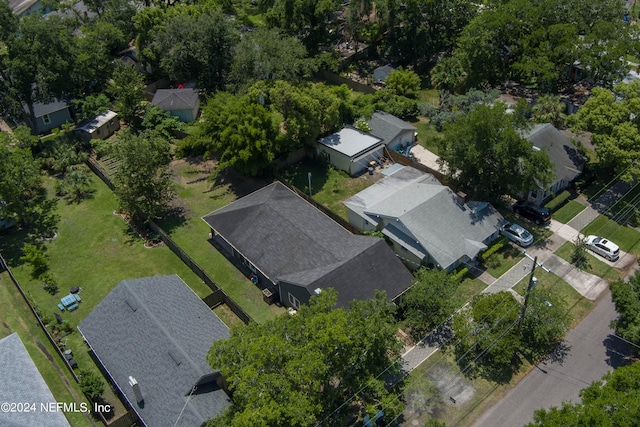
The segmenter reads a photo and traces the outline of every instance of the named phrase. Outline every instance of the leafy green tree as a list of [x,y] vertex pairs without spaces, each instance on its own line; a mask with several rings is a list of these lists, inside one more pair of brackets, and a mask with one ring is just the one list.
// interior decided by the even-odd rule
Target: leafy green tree
[[79,377],[80,377],[79,382],[80,388],[86,395],[92,399],[97,399],[103,395],[105,389],[105,385],[103,380],[100,375],[92,371],[88,370],[81,370]]
[[168,141],[156,133],[143,133],[136,135],[126,132],[120,134],[113,148],[113,152],[119,162],[113,177],[115,188],[115,193],[119,200],[120,207],[136,221],[141,221],[158,218],[167,208],[174,195],[173,181],[168,165],[171,160],[170,145]]
[[447,164],[449,177],[463,187],[472,190],[474,196],[480,199],[495,200],[505,194],[515,197],[522,192],[541,186],[546,187],[551,179],[551,162],[544,152],[533,150],[532,144],[519,135],[517,118],[507,113],[505,104],[501,103],[493,106],[479,105],[472,109],[468,115],[459,117],[454,123],[448,124],[445,128],[445,139],[441,141],[440,157]]
[[502,291],[494,294],[480,294],[475,296],[471,302],[470,307],[460,312],[454,317],[453,326],[454,332],[459,344],[454,348],[461,368],[465,373],[482,375],[498,382],[508,381],[515,369],[514,356],[521,343],[517,325],[521,306],[509,292]]
[[[618,315],[617,319],[613,321],[611,325],[621,337],[640,347],[640,274],[636,272],[634,275],[629,278],[628,282],[618,281],[610,284],[612,299],[615,305]],[[634,351],[638,353],[637,347],[634,347]]]
[[571,263],[575,265],[578,269],[583,270],[589,267],[589,256],[587,253],[586,245],[582,239],[578,235],[574,242],[575,244],[571,254]]
[[570,314],[566,303],[560,296],[553,292],[540,288],[534,288],[531,292],[527,309],[522,325],[521,338],[524,348],[528,349],[534,357],[540,357],[545,355],[557,345],[559,341],[563,338],[571,324],[572,318]]
[[142,76],[132,67],[121,62],[116,65],[110,86],[108,88],[108,92],[115,98],[114,108],[125,122],[131,124],[138,118],[142,111],[143,94],[141,90],[145,87]]
[[466,82],[467,78],[467,74],[460,59],[457,57],[448,56],[443,58],[437,62],[430,72],[432,85],[437,89],[456,93],[460,91]]
[[179,131],[184,129],[184,123],[167,111],[162,110],[154,105],[146,105],[141,126],[149,132],[156,132],[166,138],[172,138],[172,131]]
[[393,316],[393,308],[387,301],[384,293],[379,293],[374,300],[354,302],[350,309],[333,309],[337,298],[335,291],[329,289],[312,298],[309,305],[301,307],[295,316],[280,316],[263,324],[252,324],[242,328],[234,328],[229,339],[215,342],[208,356],[208,361],[212,368],[220,370],[233,394],[233,402],[226,414],[212,421],[209,425],[250,426],[266,425],[275,426],[300,426],[313,425],[324,418],[323,424],[343,423],[345,415],[362,417],[375,415],[379,405],[385,406],[385,416],[392,418],[401,413],[402,407],[395,395],[384,387],[384,378],[378,374],[388,368],[389,375],[395,373],[398,365],[392,362],[399,356],[400,342],[395,338],[396,328]]
[[637,425],[637,421],[640,417],[640,363],[635,363],[622,367],[604,375],[602,380],[593,382],[590,386],[581,390],[580,395],[582,403],[578,404],[565,401],[560,407],[553,407],[549,409],[538,409],[534,415],[534,422],[527,425],[527,427],[560,426],[597,426],[601,427],[630,426]]
[[566,105],[560,101],[560,97],[553,95],[543,95],[537,99],[532,108],[532,120],[537,123],[550,123],[559,128],[563,127],[566,116],[565,112],[566,110]]
[[76,119],[81,122],[92,119],[96,116],[109,110],[110,104],[109,98],[103,94],[99,94],[95,95],[89,95],[83,98],[72,100],[76,110]]
[[20,260],[30,265],[32,269],[32,277],[36,278],[43,273],[49,268],[49,261],[45,251],[45,246],[29,243],[25,243],[22,248],[23,255],[20,258]]
[[235,49],[229,79],[239,85],[263,79],[275,79],[295,82],[308,74],[312,67],[311,60],[307,58],[306,50],[304,46],[297,38],[289,36],[283,36],[275,29],[258,28],[254,31],[245,35]]
[[602,88],[594,88],[591,96],[578,112],[567,119],[569,126],[578,131],[587,131],[592,132],[591,142],[596,146],[596,152],[601,163],[605,167],[622,174],[621,178],[629,182],[640,175],[640,166],[636,161],[640,156],[640,133],[635,116],[640,102],[640,82],[633,82],[629,84],[621,84],[615,87],[614,91]]
[[160,67],[170,78],[183,81],[194,81],[198,87],[211,91],[222,87],[228,75],[233,57],[234,48],[239,39],[238,32],[230,19],[220,12],[214,11],[195,15],[180,14],[169,20],[164,27],[155,35],[151,49],[155,50],[159,58]]
[[57,16],[44,17],[40,14],[35,13],[20,19],[18,29],[8,36],[6,44],[6,55],[3,60],[6,71],[2,79],[11,86],[10,94],[15,97],[15,100],[24,104],[30,116],[34,118],[33,105],[36,101],[49,102],[55,97],[60,98],[74,89],[74,82],[70,77],[74,72],[77,50],[73,29],[66,20]]
[[412,336],[416,339],[420,339],[448,318],[456,308],[453,304],[451,298],[459,285],[459,280],[455,279],[444,270],[429,270],[422,268],[415,275],[415,284],[405,292],[399,306],[404,315],[407,324],[410,328]]
[[40,205],[46,197],[46,193],[42,185],[40,171],[40,161],[33,156],[30,147],[23,148],[17,138],[5,132],[0,132],[0,182],[0,200],[4,201],[0,205],[0,216],[13,219],[20,225],[30,224],[36,220]]
[[65,198],[72,202],[77,202],[87,197],[91,190],[91,183],[92,181],[90,176],[84,168],[79,168],[73,170],[66,174],[64,176],[61,180],[56,182],[56,194]]
[[421,83],[420,78],[413,70],[406,70],[401,67],[390,73],[385,82],[386,89],[390,91],[396,95],[414,99],[416,98],[420,90]]

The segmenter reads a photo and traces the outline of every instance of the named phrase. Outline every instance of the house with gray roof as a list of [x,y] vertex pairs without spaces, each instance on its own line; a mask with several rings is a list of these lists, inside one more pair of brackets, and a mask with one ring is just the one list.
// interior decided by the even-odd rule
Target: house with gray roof
[[34,116],[31,117],[28,107],[24,104],[24,117],[27,124],[32,130],[34,134],[42,134],[47,133],[53,129],[57,128],[66,123],[73,122],[70,109],[71,105],[68,101],[55,99],[50,103],[34,102],[33,109]]
[[389,64],[387,64],[382,66],[375,68],[373,73],[374,75],[374,83],[383,84],[385,83],[386,79],[389,75],[389,74],[395,70],[395,68]]
[[418,268],[424,265],[432,265],[450,271],[459,265],[470,262],[494,240],[499,236],[498,226],[503,218],[491,204],[484,202],[466,201],[464,195],[455,193],[449,188],[443,185],[432,176],[409,166],[398,168],[383,179],[348,199],[344,203],[348,210],[349,223],[358,229],[364,231],[380,230],[392,245],[393,249],[410,268]]
[[352,234],[299,196],[280,182],[275,182],[203,217],[211,231],[212,238],[224,249],[228,257],[245,265],[262,289],[267,289],[278,298],[281,304],[288,307],[298,308],[309,301],[310,297],[327,288],[334,288],[338,294],[337,306],[346,308],[354,299],[365,300],[373,298],[376,290],[386,291],[388,299],[396,299],[411,285],[412,276],[383,239]]
[[[26,403],[30,404],[27,410],[0,411],[0,426],[32,426],[65,427],[70,425],[62,411],[54,411],[48,412],[41,410],[41,404],[46,406],[57,401],[36,366],[17,333],[12,334],[0,339],[0,402],[6,402],[24,405]],[[80,408],[80,402],[77,402],[77,407]]]
[[9,6],[12,12],[20,17],[29,15],[29,14],[37,12],[38,13],[46,13],[49,9],[44,7],[40,0],[9,0]]
[[138,418],[141,426],[198,426],[221,413],[231,402],[224,388],[224,382],[219,372],[211,368],[207,362],[207,355],[213,342],[230,336],[229,329],[216,315],[177,275],[167,275],[125,280],[119,283],[93,310],[77,327],[97,360]]
[[542,151],[547,154],[553,166],[553,177],[552,184],[546,189],[539,187],[531,190],[525,197],[528,201],[538,204],[542,204],[546,200],[569,186],[571,182],[577,178],[582,172],[587,159],[578,149],[569,138],[564,135],[550,123],[544,124],[537,124],[522,136],[534,145],[532,149]]
[[376,111],[368,122],[371,134],[381,139],[389,150],[400,151],[404,151],[415,143],[418,129],[410,124],[389,113],[381,111]]
[[323,138],[318,141],[317,148],[318,154],[337,168],[347,172],[352,176],[356,176],[369,168],[370,162],[374,162],[383,157],[384,144],[382,139],[368,133],[363,132],[352,126],[347,126],[337,132]]
[[198,115],[200,105],[200,101],[198,93],[194,88],[181,88],[177,89],[158,89],[150,103],[157,106],[161,109],[169,112],[184,122],[191,122],[195,121]]

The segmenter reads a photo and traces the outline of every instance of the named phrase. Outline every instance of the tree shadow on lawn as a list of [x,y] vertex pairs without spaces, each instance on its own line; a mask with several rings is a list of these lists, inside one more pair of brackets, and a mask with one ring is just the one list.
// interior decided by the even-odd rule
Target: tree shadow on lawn
[[9,229],[0,231],[0,252],[10,267],[16,267],[24,263],[20,259],[22,254],[21,249],[23,245],[29,238],[29,228],[20,228],[14,227]]
[[185,207],[177,205],[172,205],[167,208],[165,212],[161,218],[155,221],[158,226],[166,233],[170,235],[172,234],[172,232],[184,225],[187,219],[187,213],[188,211]]
[[257,190],[265,186],[270,182],[261,177],[248,177],[241,174],[234,169],[228,168],[219,173],[213,180],[210,188],[207,192],[212,192],[217,187],[224,186],[228,186],[230,191],[238,198],[240,198]]
[[307,193],[309,192],[309,178],[308,174],[311,173],[311,186],[314,194],[325,186],[329,178],[330,165],[325,161],[306,158],[286,169],[282,174],[285,180],[291,183],[298,189]]

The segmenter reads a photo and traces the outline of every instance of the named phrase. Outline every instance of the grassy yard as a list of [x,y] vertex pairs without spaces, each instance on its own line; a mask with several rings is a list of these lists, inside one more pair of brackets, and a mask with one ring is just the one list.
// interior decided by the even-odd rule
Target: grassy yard
[[299,189],[307,194],[309,193],[308,174],[311,171],[311,192],[313,199],[326,206],[334,212],[347,220],[347,209],[341,202],[345,200],[371,185],[371,182],[362,177],[356,178],[350,177],[346,172],[337,170],[331,167],[326,163],[309,159],[304,160],[290,168],[283,174],[285,179]]
[[[610,281],[615,281],[620,280],[621,276],[619,271],[598,259],[589,250],[587,257],[588,264],[584,271]],[[566,242],[554,253],[570,263],[572,253],[575,247],[575,245],[571,242]]]
[[[75,381],[57,354],[55,349],[50,343],[42,330],[36,323],[35,318],[10,278],[7,272],[0,274],[0,316],[0,339],[15,332],[19,335],[25,347],[51,391],[56,401],[69,403],[74,402],[88,402]],[[65,414],[71,426],[91,426],[90,415],[88,414],[70,412]],[[116,410],[116,415],[123,413],[124,409],[121,404]],[[106,400],[113,404],[118,402],[107,396]],[[112,392],[107,387],[108,393]]]
[[640,255],[640,232],[628,226],[621,225],[606,216],[600,215],[580,232],[584,235],[595,235],[602,236],[616,243],[623,251],[637,255]]
[[[563,299],[566,303],[569,310],[573,318],[573,325],[577,324],[581,320],[590,312],[593,307],[594,303],[589,301],[583,297],[565,281],[552,273],[549,273],[539,268],[535,272],[535,276],[538,280],[536,287],[547,290]],[[516,292],[523,296],[525,295],[529,279],[529,274],[513,287]]]
[[285,312],[282,308],[264,303],[260,289],[254,285],[219,252],[207,241],[210,230],[201,217],[230,203],[243,196],[264,186],[265,182],[243,178],[233,175],[226,174],[214,183],[207,179],[214,167],[213,163],[194,160],[180,160],[173,163],[172,167],[178,188],[177,208],[182,212],[178,215],[159,222],[159,224],[179,246],[203,268],[216,283],[258,323],[271,319],[276,315]]
[[575,201],[570,200],[561,208],[552,214],[552,218],[564,224],[568,223],[572,219],[583,210],[587,207]]
[[418,121],[411,124],[417,128],[417,142],[425,148],[435,154],[439,154],[439,142],[444,138],[444,134],[435,130],[428,122],[428,119],[420,118]]
[[462,307],[476,295],[478,294],[488,286],[480,280],[476,278],[467,278],[462,281],[460,285],[456,290],[452,297],[454,307]]
[[523,256],[522,251],[507,242],[502,248],[490,256],[485,262],[486,272],[495,278],[498,278],[520,261]]

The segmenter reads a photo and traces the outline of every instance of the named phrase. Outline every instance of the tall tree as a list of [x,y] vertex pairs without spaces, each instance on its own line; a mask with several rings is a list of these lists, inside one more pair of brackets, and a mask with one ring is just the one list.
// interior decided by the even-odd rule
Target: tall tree
[[448,318],[457,307],[453,305],[451,297],[459,285],[459,280],[455,280],[445,270],[428,270],[423,268],[416,273],[414,285],[406,291],[401,300],[400,307],[414,338],[420,339]]
[[636,115],[640,104],[640,82],[633,82],[629,84],[619,84],[613,91],[602,88],[594,88],[591,96],[578,112],[567,119],[568,124],[575,130],[592,132],[591,142],[596,146],[596,152],[601,163],[617,172],[624,172],[621,178],[630,181],[636,177],[640,176],[640,165],[637,164],[637,160],[640,156],[640,129]]
[[449,177],[463,187],[473,191],[474,196],[481,199],[496,200],[504,194],[516,197],[521,193],[540,186],[546,187],[551,179],[551,163],[546,153],[532,149],[533,145],[522,137],[516,128],[519,124],[517,118],[507,113],[505,104],[499,103],[494,106],[478,105],[466,115],[445,126],[445,139],[441,141],[440,157],[447,165]]
[[617,333],[625,339],[635,344],[634,351],[638,354],[638,346],[640,346],[640,274],[636,272],[633,276],[630,277],[628,282],[618,281],[610,284],[612,299],[615,305],[618,316],[612,323],[612,327],[614,327]]
[[420,90],[421,84],[420,78],[413,70],[406,70],[401,67],[390,73],[385,82],[386,89],[399,96],[403,96],[409,98],[416,98]]
[[560,128],[563,127],[566,116],[565,112],[566,110],[566,105],[562,103],[559,96],[551,95],[543,95],[536,100],[534,105],[532,108],[532,120],[537,123],[551,123],[556,127]]
[[108,91],[114,97],[114,108],[120,115],[124,121],[130,124],[139,117],[142,111],[142,107],[144,82],[142,76],[132,67],[126,64],[119,62],[115,67]]
[[220,370],[233,394],[233,402],[226,415],[213,421],[210,425],[249,426],[311,426],[324,419],[323,424],[343,424],[346,415],[362,418],[366,415],[373,416],[381,405],[385,407],[385,415],[391,419],[401,412],[401,405],[392,393],[385,389],[383,376],[378,375],[388,368],[389,375],[395,373],[398,365],[392,362],[399,356],[400,343],[395,337],[393,309],[382,292],[374,300],[357,302],[349,309],[334,309],[337,294],[329,288],[311,299],[309,306],[302,306],[295,316],[280,316],[263,324],[252,324],[246,327],[233,329],[230,339],[215,342],[208,356],[208,361],[212,368]]
[[184,14],[177,15],[168,21],[163,29],[156,34],[152,46],[159,54],[159,62],[161,68],[170,78],[185,81],[195,81],[198,87],[211,91],[223,87],[230,69],[234,50],[239,38],[238,32],[230,19],[220,12],[215,11],[196,15]]
[[283,36],[275,29],[259,28],[252,32],[244,34],[242,40],[236,47],[230,73],[230,80],[238,85],[262,79],[275,79],[296,82],[311,70],[311,63],[307,56],[305,47],[297,38],[289,36]]
[[127,132],[120,134],[113,148],[113,152],[119,162],[113,178],[115,189],[115,193],[119,200],[121,208],[136,221],[158,218],[167,209],[167,205],[172,199],[174,195],[173,181],[168,166],[171,159],[170,146],[168,141],[156,133],[142,133],[137,135]]

